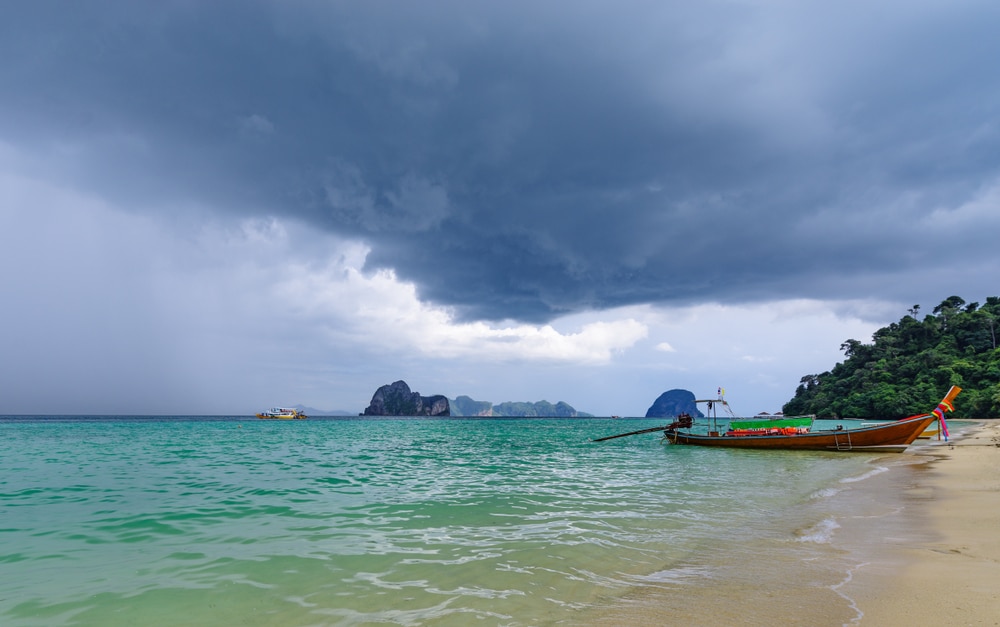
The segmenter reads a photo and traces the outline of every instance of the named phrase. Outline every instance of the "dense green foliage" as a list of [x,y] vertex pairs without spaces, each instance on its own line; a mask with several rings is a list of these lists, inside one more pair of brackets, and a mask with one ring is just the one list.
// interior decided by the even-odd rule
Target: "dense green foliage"
[[827,373],[803,376],[794,396],[782,409],[786,415],[815,414],[821,416],[868,418],[898,418],[929,412],[953,384],[964,388],[955,403],[954,418],[1000,418],[1000,352],[996,339],[1000,328],[1000,297],[989,297],[981,308],[977,302],[968,304],[956,295],[946,299],[921,321],[917,319],[920,307],[916,305],[898,321],[873,333],[873,344],[867,344],[851,339],[841,344],[846,358]]

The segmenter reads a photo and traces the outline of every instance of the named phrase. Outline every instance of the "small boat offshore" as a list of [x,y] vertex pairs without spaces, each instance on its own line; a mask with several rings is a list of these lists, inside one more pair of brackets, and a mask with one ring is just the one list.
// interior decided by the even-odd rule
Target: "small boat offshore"
[[[731,420],[725,432],[718,430],[716,417],[710,416],[716,426],[705,433],[693,432],[694,421],[690,415],[680,415],[671,425],[601,438],[593,441],[602,441],[634,434],[663,431],[664,439],[672,444],[755,449],[808,450],[875,452],[902,452],[935,422],[939,423],[941,432],[947,437],[948,433],[944,418],[945,413],[953,410],[953,400],[962,389],[954,385],[935,409],[929,413],[853,429],[813,430],[812,425],[813,417],[801,417],[753,420]],[[721,398],[703,402],[727,405]]]
[[287,420],[299,420],[308,419],[307,415],[294,408],[289,408],[275,407],[263,412],[257,413],[256,417],[260,419]]

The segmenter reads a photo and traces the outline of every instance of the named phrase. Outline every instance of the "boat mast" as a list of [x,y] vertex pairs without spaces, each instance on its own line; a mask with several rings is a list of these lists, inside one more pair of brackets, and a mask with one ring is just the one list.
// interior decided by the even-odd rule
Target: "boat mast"
[[728,403],[724,398],[725,389],[720,387],[717,390],[717,398],[713,399],[697,400],[694,403],[707,403],[706,417],[710,418],[713,426],[712,430],[718,433],[717,416],[717,406],[721,404],[728,415],[732,418],[737,418]]

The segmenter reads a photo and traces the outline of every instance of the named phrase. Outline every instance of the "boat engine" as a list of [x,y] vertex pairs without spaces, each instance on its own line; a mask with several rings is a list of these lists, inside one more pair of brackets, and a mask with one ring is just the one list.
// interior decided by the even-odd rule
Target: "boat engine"
[[693,426],[693,416],[683,413],[679,415],[675,421],[666,427],[666,430],[675,430],[679,428],[689,428]]

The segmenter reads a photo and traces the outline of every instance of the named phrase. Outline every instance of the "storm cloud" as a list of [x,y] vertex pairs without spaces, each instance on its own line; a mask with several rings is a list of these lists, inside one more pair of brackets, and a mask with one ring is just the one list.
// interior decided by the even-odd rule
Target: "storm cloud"
[[[39,181],[155,224],[142,233],[197,224],[289,225],[301,235],[295,258],[343,277],[354,265],[337,266],[348,248],[366,282],[388,277],[412,287],[413,307],[443,308],[450,320],[479,341],[497,342],[496,333],[540,338],[561,320],[625,308],[727,306],[755,307],[790,301],[929,303],[954,293],[973,299],[993,295],[1000,266],[993,244],[1000,227],[1000,7],[989,2],[642,2],[616,3],[314,2],[10,3],[0,10],[0,143],[7,207]],[[597,353],[627,349],[648,334],[621,320],[622,341],[602,343]]]

